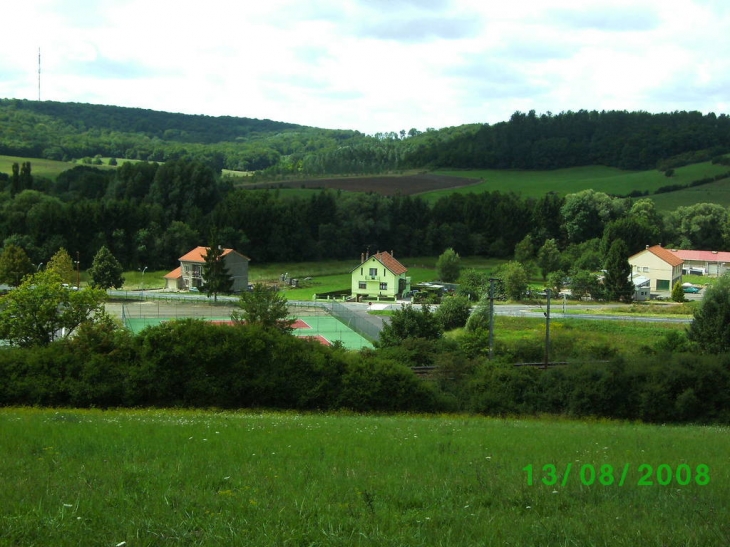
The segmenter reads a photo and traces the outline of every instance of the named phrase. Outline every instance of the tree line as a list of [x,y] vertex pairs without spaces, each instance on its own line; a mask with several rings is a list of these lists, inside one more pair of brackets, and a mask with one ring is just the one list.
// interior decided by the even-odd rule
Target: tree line
[[101,157],[163,162],[182,159],[204,161],[218,173],[221,169],[252,171],[261,179],[300,178],[334,174],[378,173],[416,168],[445,168],[552,169],[586,165],[602,165],[628,169],[674,168],[688,161],[704,161],[730,151],[730,118],[724,114],[679,111],[668,113],[581,110],[554,113],[515,112],[508,121],[492,124],[473,124],[435,129],[381,132],[370,136],[353,130],[329,130],[273,121],[245,118],[186,115],[112,106],[6,99],[0,100],[0,154],[61,160]]
[[[181,160],[164,163],[125,163],[113,171],[81,166],[63,172],[55,181],[33,176],[30,163],[0,179],[0,239],[3,247],[12,244],[25,250],[34,265],[46,261],[62,247],[78,257],[84,270],[101,247],[107,247],[125,268],[171,269],[182,255],[195,246],[208,243],[213,232],[221,245],[236,249],[258,263],[328,259],[356,259],[365,251],[392,250],[400,257],[437,255],[450,247],[462,256],[515,257],[519,262],[536,264],[548,274],[556,269],[599,269],[614,240],[623,239],[630,255],[658,242],[668,247],[720,250],[730,245],[728,209],[718,204],[696,204],[662,215],[648,198],[620,198],[590,190],[562,196],[550,192],[539,198],[527,198],[507,191],[448,195],[431,205],[417,196],[388,196],[325,190],[304,197],[280,194],[275,190],[250,190],[233,187],[204,162]],[[545,266],[556,253],[561,257],[556,264]]]

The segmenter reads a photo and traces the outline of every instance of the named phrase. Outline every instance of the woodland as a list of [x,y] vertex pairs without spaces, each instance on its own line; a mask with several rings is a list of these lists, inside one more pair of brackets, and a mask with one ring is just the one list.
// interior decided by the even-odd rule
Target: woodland
[[[0,154],[28,157],[10,173],[0,173],[0,191],[5,192],[0,209],[0,241],[23,247],[35,264],[45,261],[62,247],[78,255],[82,267],[87,268],[96,252],[105,245],[126,268],[171,269],[179,256],[216,234],[220,244],[239,250],[258,263],[351,258],[356,261],[363,251],[393,250],[400,256],[435,256],[451,247],[462,256],[509,257],[527,236],[534,253],[548,240],[555,240],[567,265],[596,269],[614,239],[623,239],[632,254],[651,242],[683,248],[721,249],[728,246],[727,209],[717,204],[694,204],[663,215],[643,196],[616,196],[589,190],[565,196],[553,191],[535,199],[508,192],[450,195],[430,204],[418,196],[393,196],[325,190],[302,195],[248,189],[221,175],[222,168],[254,170],[253,178],[302,177],[326,174],[397,172],[401,169],[468,168],[484,167],[543,169],[598,164],[630,169],[655,168],[666,171],[701,160],[728,163],[722,155],[730,150],[730,118],[724,115],[683,112],[652,114],[644,112],[566,112],[558,114],[516,113],[504,123],[366,135],[356,132],[305,127],[268,120],[184,115],[110,106],[0,99]],[[117,169],[74,165],[54,179],[33,175],[33,158],[76,160],[103,156],[116,159]]]

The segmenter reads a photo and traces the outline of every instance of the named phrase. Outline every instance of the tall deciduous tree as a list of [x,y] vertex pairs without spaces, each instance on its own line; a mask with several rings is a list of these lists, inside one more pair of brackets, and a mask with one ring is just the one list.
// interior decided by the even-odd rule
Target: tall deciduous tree
[[106,246],[102,246],[95,256],[91,267],[88,271],[91,281],[91,286],[94,288],[106,289],[115,288],[121,288],[124,282],[123,271],[123,267]]
[[538,252],[538,264],[541,270],[543,280],[547,279],[548,274],[559,269],[561,257],[556,241],[553,239],[547,239]]
[[251,290],[242,292],[238,304],[241,309],[233,312],[231,316],[232,321],[239,323],[257,324],[266,328],[271,328],[290,333],[293,329],[294,320],[289,318],[289,314],[286,296],[262,284],[256,283]]
[[708,287],[699,308],[695,310],[693,320],[689,327],[688,338],[699,346],[702,352],[714,354],[730,352],[730,276],[726,275],[718,279],[716,283]]
[[63,283],[72,284],[75,282],[76,276],[72,259],[66,249],[62,247],[53,255],[46,265],[46,270],[57,272]]
[[625,243],[621,239],[617,239],[612,244],[608,252],[604,266],[605,270],[604,284],[606,299],[613,301],[623,301],[628,302],[632,299],[634,288],[630,278],[631,274],[631,267],[628,261],[629,254]]
[[7,244],[0,256],[0,283],[4,283],[17,287],[26,275],[31,274],[36,270],[26,252],[19,246],[12,244]]
[[219,293],[231,293],[233,285],[233,280],[226,266],[223,256],[224,251],[221,246],[212,244],[207,250],[204,256],[203,274],[204,284],[202,288],[208,297],[212,296],[217,304],[217,297]]
[[528,285],[528,277],[524,267],[520,262],[512,261],[503,265],[500,270],[500,277],[502,281],[505,293],[510,300],[518,300],[522,299],[526,292]]
[[54,270],[44,270],[28,277],[14,290],[5,297],[0,315],[0,337],[19,347],[45,346],[57,339],[67,337],[84,323],[97,321],[105,317],[103,305],[106,296],[103,290],[89,289],[81,291],[71,290],[63,286],[61,277]]
[[440,255],[436,263],[437,274],[440,280],[445,282],[452,283],[458,279],[461,269],[461,260],[459,254],[455,252],[453,248],[448,248],[445,252]]

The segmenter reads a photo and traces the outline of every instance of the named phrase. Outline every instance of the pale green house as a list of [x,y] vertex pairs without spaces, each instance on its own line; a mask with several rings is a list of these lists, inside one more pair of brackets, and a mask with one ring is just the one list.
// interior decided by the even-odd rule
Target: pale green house
[[394,258],[391,253],[383,251],[370,256],[361,255],[361,264],[351,271],[352,294],[359,302],[362,298],[383,299],[396,299],[406,292],[410,291],[410,277],[406,277],[407,268]]

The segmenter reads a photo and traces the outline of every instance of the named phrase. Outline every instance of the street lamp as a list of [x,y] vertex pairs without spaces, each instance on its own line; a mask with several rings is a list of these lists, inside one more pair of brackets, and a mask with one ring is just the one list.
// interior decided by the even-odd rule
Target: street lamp
[[80,255],[79,251],[76,252],[77,260],[73,261],[76,266],[77,270],[77,286],[76,284],[77,289],[80,289]]
[[142,272],[141,290],[144,290],[144,274],[147,268],[147,266],[146,266],[142,268],[138,268],[138,270]]
[[45,263],[41,262],[40,263],[36,265],[37,273],[43,265]]

